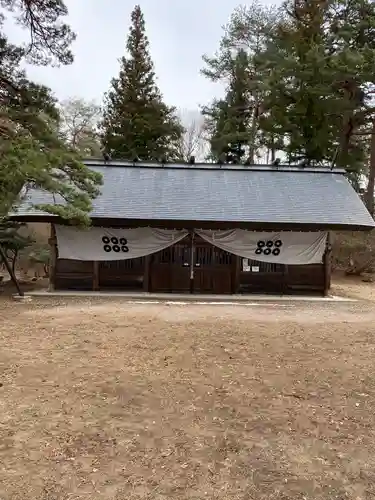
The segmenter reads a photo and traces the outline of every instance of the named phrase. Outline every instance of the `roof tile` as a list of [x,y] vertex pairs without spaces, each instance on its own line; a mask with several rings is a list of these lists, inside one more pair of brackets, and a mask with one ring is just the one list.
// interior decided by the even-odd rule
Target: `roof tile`
[[[90,162],[89,167],[103,175],[103,184],[100,195],[93,203],[92,217],[103,218],[111,218],[165,220],[181,220],[271,223],[306,224],[320,224],[374,227],[375,223],[359,197],[341,171],[318,169],[313,171],[293,168],[228,168],[189,166],[182,168],[178,166],[144,166],[125,164],[112,166],[100,164],[94,165]],[[31,205],[43,203],[53,203],[52,195],[32,190],[17,211],[19,215],[37,215],[36,211],[29,212]]]

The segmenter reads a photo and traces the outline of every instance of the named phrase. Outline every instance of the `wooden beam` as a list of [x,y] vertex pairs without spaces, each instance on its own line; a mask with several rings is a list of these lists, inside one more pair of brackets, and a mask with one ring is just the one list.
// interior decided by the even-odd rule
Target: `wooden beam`
[[233,259],[232,278],[232,289],[231,293],[233,294],[237,294],[239,290],[240,282],[240,274],[242,262],[242,258],[236,255],[233,255]]
[[331,282],[332,260],[332,242],[331,233],[328,233],[327,238],[326,245],[326,249],[324,255],[323,261],[324,271],[324,287],[323,294],[326,298],[329,294],[329,291],[331,287]]
[[51,228],[50,237],[48,241],[50,248],[49,272],[49,291],[54,291],[55,289],[56,266],[57,258],[57,242],[55,228],[53,223],[51,223]]
[[99,291],[99,268],[100,264],[99,261],[93,261],[93,291]]
[[[299,231],[303,232],[316,231],[361,231],[368,232],[374,229],[372,226],[364,226],[340,224],[298,223],[291,224],[285,223],[276,223],[270,222],[266,223],[233,221],[207,221],[165,220],[135,219],[113,218],[92,218],[92,226],[107,227],[118,227],[122,228],[147,227],[182,229],[193,229],[198,227],[204,229],[224,229],[239,228],[254,231],[267,231],[271,232],[288,231]],[[8,219],[15,220],[22,222],[40,222],[60,224],[67,223],[62,219],[56,218],[56,216],[36,216],[28,215],[26,216],[12,216]]]
[[283,266],[282,279],[282,295],[284,295],[287,293],[289,281],[289,266],[284,264]]
[[151,255],[147,255],[145,258],[144,271],[143,285],[143,289],[145,292],[149,292],[150,278],[150,271],[151,259]]

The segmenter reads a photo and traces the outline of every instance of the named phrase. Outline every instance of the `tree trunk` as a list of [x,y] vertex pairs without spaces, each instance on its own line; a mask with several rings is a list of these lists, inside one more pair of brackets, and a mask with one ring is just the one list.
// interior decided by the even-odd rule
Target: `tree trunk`
[[248,161],[250,164],[254,164],[256,151],[256,140],[259,124],[259,101],[258,97],[256,97],[253,111],[251,119],[249,134],[249,150]]
[[275,161],[276,157],[276,152],[275,145],[274,134],[271,134],[271,163],[273,163]]
[[375,118],[373,122],[370,147],[370,162],[369,169],[368,182],[365,197],[365,201],[367,208],[372,216],[374,216],[374,200],[375,178]]
[[18,253],[19,252],[15,251],[13,256],[12,257],[12,270],[14,274],[15,272],[16,263],[17,259]]

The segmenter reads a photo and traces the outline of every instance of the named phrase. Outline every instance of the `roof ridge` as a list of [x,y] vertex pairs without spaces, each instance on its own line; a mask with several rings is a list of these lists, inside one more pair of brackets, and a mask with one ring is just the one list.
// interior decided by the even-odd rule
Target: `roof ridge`
[[242,165],[235,165],[211,163],[197,163],[193,164],[183,163],[171,163],[141,162],[132,162],[120,160],[115,160],[107,161],[99,159],[93,159],[92,158],[82,160],[86,166],[99,167],[133,168],[158,169],[193,170],[232,171],[247,171],[252,172],[267,171],[278,172],[276,171],[287,172],[313,173],[345,174],[346,170],[341,168],[321,167],[302,167],[285,164],[275,165],[264,164]]

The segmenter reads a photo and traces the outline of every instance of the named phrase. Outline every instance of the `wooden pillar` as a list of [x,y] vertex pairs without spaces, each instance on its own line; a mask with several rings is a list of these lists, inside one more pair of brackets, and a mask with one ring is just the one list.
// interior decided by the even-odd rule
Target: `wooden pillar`
[[288,289],[289,282],[289,278],[288,275],[289,269],[288,265],[284,264],[283,263],[282,282],[282,295],[286,294]]
[[242,258],[238,256],[234,256],[234,264],[232,278],[233,279],[232,286],[232,294],[236,294],[239,292],[240,282],[240,275],[242,262]]
[[329,294],[329,291],[331,286],[332,254],[332,242],[331,233],[328,233],[327,238],[326,245],[326,249],[324,255],[323,261],[324,273],[324,289],[323,294],[326,298]]
[[150,275],[151,255],[147,255],[145,258],[144,273],[143,284],[143,288],[144,292],[149,292],[150,276]]
[[99,265],[100,265],[99,261],[93,261],[93,291],[99,291]]
[[56,233],[55,229],[54,224],[51,223],[50,237],[48,241],[50,248],[49,272],[49,291],[54,291],[55,289],[56,267],[57,257],[57,244]]

